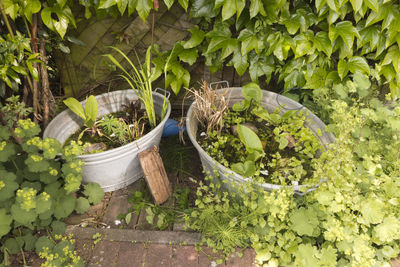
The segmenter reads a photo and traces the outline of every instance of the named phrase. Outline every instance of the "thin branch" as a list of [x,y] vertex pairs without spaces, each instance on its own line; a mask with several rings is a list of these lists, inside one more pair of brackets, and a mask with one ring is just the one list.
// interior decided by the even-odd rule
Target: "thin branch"
[[5,22],[8,30],[12,38],[14,38],[14,34],[8,19],[1,1],[0,2],[0,9]]

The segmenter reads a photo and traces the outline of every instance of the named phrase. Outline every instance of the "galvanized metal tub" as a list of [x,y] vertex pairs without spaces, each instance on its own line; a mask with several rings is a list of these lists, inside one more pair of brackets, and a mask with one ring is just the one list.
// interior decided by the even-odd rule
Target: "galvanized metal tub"
[[[105,192],[117,190],[122,188],[134,182],[144,176],[138,158],[138,153],[149,148],[159,144],[164,125],[169,117],[171,110],[171,105],[167,99],[168,108],[165,116],[159,124],[151,131],[139,139],[133,142],[123,146],[98,153],[78,156],[78,158],[86,163],[82,169],[82,183],[97,182]],[[47,127],[44,132],[43,137],[55,138],[63,144],[68,138],[83,125],[83,120],[70,110],[65,110],[56,116]],[[96,96],[98,103],[98,117],[111,113],[117,112],[122,110],[124,105],[129,101],[138,99],[133,89],[110,92]],[[159,93],[153,92],[153,100],[156,113],[161,116],[162,107],[164,100],[164,95]],[[87,102],[82,100],[81,104],[85,104]]]
[[[196,140],[198,128],[198,122],[195,116],[194,109],[197,102],[193,102],[188,111],[186,122],[187,131],[190,139],[198,152],[203,166],[206,172],[214,176],[215,180],[217,171],[220,180],[227,182],[226,187],[231,190],[235,190],[234,187],[251,181],[251,177],[246,178],[223,166],[206,153]],[[288,110],[306,110],[308,120],[303,124],[308,127],[319,140],[324,148],[327,149],[327,145],[335,141],[334,135],[325,131],[325,124],[315,115],[313,113],[297,102],[286,97],[269,91],[262,90],[263,96],[261,103],[271,114],[276,108],[281,108],[281,114],[285,113]],[[235,103],[240,102],[244,99],[241,93],[241,88],[239,87],[230,88],[231,92],[229,101],[229,108]],[[308,192],[315,190],[323,180],[319,183],[306,191],[301,190],[302,185],[285,186],[293,188],[295,194],[303,195]],[[265,183],[258,185],[268,191],[274,190],[282,188],[282,185]],[[216,92],[223,92],[227,89],[220,89]],[[322,135],[318,135],[318,130],[321,129]]]

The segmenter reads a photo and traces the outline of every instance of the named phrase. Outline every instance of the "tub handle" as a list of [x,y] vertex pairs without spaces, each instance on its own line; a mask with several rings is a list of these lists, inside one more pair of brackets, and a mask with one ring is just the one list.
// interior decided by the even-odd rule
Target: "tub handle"
[[[229,82],[225,80],[223,81],[213,82],[209,84],[209,87],[212,89],[217,89],[217,85],[224,85],[222,84],[226,85],[226,89],[227,88],[231,87],[229,86]],[[215,88],[212,87],[215,86]]]
[[166,96],[167,100],[168,98],[169,100],[171,93],[161,88],[157,88],[153,91],[159,93]]

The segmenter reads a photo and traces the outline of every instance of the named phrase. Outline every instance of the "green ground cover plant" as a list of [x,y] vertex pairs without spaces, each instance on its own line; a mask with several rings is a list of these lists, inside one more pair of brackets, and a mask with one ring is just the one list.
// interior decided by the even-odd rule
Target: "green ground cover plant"
[[[398,103],[378,98],[372,94],[361,96],[356,92],[362,92],[372,84],[367,80],[360,84],[356,82],[358,78],[354,76],[354,81],[347,82],[345,91],[322,89],[317,92],[325,97],[320,98],[321,112],[330,114],[330,123],[327,127],[335,134],[337,141],[313,161],[316,165],[309,182],[316,183],[325,178],[327,180],[318,189],[303,196],[296,196],[289,188],[267,192],[251,184],[244,185],[233,193],[222,190],[224,183],[213,183],[211,176],[199,189],[195,207],[190,216],[186,216],[189,227],[202,233],[204,243],[229,255],[236,246],[251,246],[256,250],[258,263],[272,266],[390,266],[389,259],[397,257],[400,251],[399,242],[400,227],[398,203],[399,177],[399,121],[400,107]],[[352,94],[342,93],[352,89]]]
[[[60,256],[57,261],[66,263],[72,260],[80,266],[84,265],[73,253],[71,242],[66,240],[55,242],[53,235],[62,235],[65,230],[65,224],[61,221],[74,211],[78,213],[85,213],[91,204],[100,203],[104,193],[98,184],[90,183],[84,186],[81,185],[81,169],[84,163],[76,157],[83,152],[83,147],[77,143],[73,143],[63,148],[57,140],[48,138],[42,140],[38,135],[41,129],[38,125],[26,117],[30,114],[31,110],[20,103],[18,97],[7,98],[7,103],[0,107],[1,120],[0,131],[0,189],[0,215],[1,265],[9,264],[8,259],[10,254],[22,253],[23,260],[25,251],[43,252],[43,247],[48,247],[47,253],[56,253]],[[38,234],[38,229],[49,233],[48,237]],[[58,251],[63,251],[62,255]]]

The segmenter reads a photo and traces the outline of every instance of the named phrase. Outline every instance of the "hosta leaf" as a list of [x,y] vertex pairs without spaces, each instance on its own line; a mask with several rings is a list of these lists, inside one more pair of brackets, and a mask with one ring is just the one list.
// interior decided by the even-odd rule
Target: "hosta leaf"
[[82,214],[86,212],[89,208],[90,206],[89,202],[86,198],[80,197],[76,200],[76,205],[75,210],[78,214]]
[[101,202],[103,197],[104,197],[104,192],[102,188],[96,183],[88,183],[85,187],[83,194],[88,197],[89,202],[95,205]]
[[86,117],[84,110],[82,106],[79,101],[72,97],[70,97],[63,101],[64,103],[70,110],[83,119],[87,118]]
[[188,30],[191,32],[191,38],[187,41],[183,43],[183,47],[186,49],[188,49],[193,48],[201,44],[204,39],[205,35],[205,32],[201,30],[199,30],[198,26],[196,26],[193,28]]
[[13,220],[11,215],[10,215],[6,213],[6,209],[2,208],[1,210],[0,208],[0,238],[8,233],[11,229],[11,224]]

